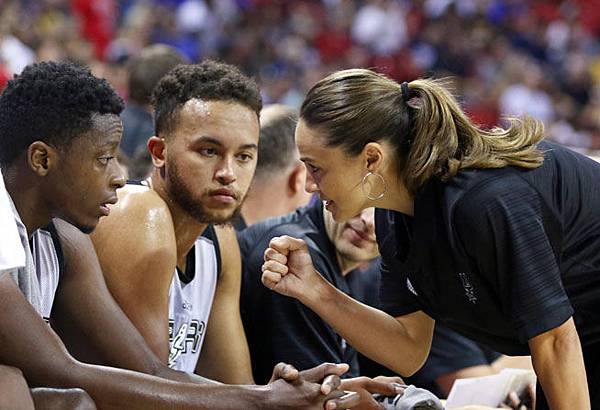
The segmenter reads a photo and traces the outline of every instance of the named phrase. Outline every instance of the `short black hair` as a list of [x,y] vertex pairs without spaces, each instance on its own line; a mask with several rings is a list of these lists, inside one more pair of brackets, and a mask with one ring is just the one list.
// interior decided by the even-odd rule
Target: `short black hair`
[[93,116],[97,114],[112,114],[119,115],[124,106],[123,100],[116,94],[107,81],[93,76],[89,69],[69,63],[42,62],[28,65],[21,73],[9,81],[0,98],[0,166],[9,166],[21,152],[25,151],[29,145],[35,141],[41,140],[59,149],[68,147],[73,139],[89,131],[93,126]]
[[155,87],[163,76],[164,76],[176,66],[189,63],[187,59],[173,47],[161,44],[156,44],[143,49],[137,57],[133,58],[129,65],[128,96],[130,101],[140,105],[146,105],[151,103],[152,93]]
[[170,132],[179,110],[187,101],[195,98],[207,101],[228,101],[240,103],[255,112],[258,118],[262,105],[262,101],[259,89],[255,81],[244,75],[236,66],[210,60],[206,60],[199,64],[181,65],[175,68],[162,78],[154,90],[153,101],[155,112],[155,132],[159,136]]
[[260,134],[258,146],[258,159],[255,174],[256,179],[265,176],[276,175],[278,171],[285,171],[297,157],[297,150],[294,137],[295,128],[298,120],[298,110],[284,105],[275,104],[275,105],[266,106],[261,113],[261,121]]

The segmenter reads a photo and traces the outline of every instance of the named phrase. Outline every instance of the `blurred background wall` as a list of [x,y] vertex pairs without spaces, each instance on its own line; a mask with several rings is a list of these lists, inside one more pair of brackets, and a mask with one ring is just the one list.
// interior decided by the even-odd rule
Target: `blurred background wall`
[[31,62],[42,60],[70,60],[90,66],[97,75],[107,78],[126,100],[127,62],[148,44],[161,43],[175,47],[193,61],[212,57],[237,65],[260,82],[265,102],[298,106],[311,85],[333,70],[354,67],[373,68],[401,81],[427,76],[442,77],[451,76],[456,94],[460,96],[463,106],[475,121],[487,127],[501,123],[501,116],[529,114],[545,122],[549,138],[587,153],[600,149],[600,0],[525,1],[521,0],[289,0],[0,0],[0,88],[15,73]]

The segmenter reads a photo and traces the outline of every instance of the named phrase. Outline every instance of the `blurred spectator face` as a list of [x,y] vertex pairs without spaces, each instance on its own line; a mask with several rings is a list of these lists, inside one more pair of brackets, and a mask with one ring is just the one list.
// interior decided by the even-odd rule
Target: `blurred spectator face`
[[371,260],[379,255],[378,247],[376,241],[374,223],[374,208],[371,207],[364,210],[356,216],[343,223],[336,223],[329,211],[324,210],[324,216],[326,229],[328,236],[333,243],[338,253],[344,258],[353,262],[363,262]]
[[176,126],[165,139],[166,146],[162,156],[154,158],[154,164],[159,167],[164,165],[166,172],[166,185],[170,196],[182,208],[196,218],[199,222],[223,223],[228,221],[237,214],[251,182],[256,165],[259,133],[259,123],[256,113],[240,103],[217,101],[203,101],[195,98],[186,102],[177,114]]

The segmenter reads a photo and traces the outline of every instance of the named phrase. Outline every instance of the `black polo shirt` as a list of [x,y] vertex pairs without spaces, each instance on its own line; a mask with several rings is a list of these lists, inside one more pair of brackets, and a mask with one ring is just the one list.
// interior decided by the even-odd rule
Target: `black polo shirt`
[[[441,376],[474,366],[489,365],[498,359],[501,355],[459,334],[440,323],[436,323],[434,331],[430,353],[424,365],[416,373],[409,377],[404,377],[405,382],[428,390],[440,398],[446,398],[445,393],[437,384],[437,379]],[[356,270],[349,273],[346,277],[349,283],[352,295],[355,299],[370,306],[380,308],[379,293],[381,273],[380,259],[378,258],[365,269],[360,271]],[[358,352],[358,361],[361,375],[371,377],[383,375],[390,376],[396,376],[395,372],[369,359]]]
[[573,315],[583,347],[597,345],[600,340],[600,205],[600,164],[556,144],[544,142],[539,147],[546,152],[543,166],[533,170],[513,168],[462,171],[448,183],[431,179],[415,197],[414,218],[389,210],[376,210],[377,239],[383,259],[381,296],[382,308],[395,317],[421,310],[453,329],[500,352],[511,355],[529,355],[527,341],[535,336],[560,325]]
[[[255,381],[262,383],[269,380],[274,364],[283,361],[302,369],[315,366],[323,362],[350,363],[348,376],[367,375],[374,377],[382,374],[393,375],[394,373],[362,356],[344,342],[342,338],[318,316],[295,299],[281,295],[263,286],[261,282],[263,254],[271,238],[282,235],[291,235],[306,241],[316,269],[332,284],[359,301],[375,307],[379,307],[380,263],[377,259],[365,269],[357,269],[342,277],[337,261],[335,248],[327,236],[323,218],[322,202],[318,201],[289,215],[271,219],[255,224],[238,234],[243,264],[243,278],[241,297],[242,318],[247,336]],[[444,326],[436,325],[430,356],[423,368],[406,381],[428,389],[437,394],[441,394],[434,381],[442,374],[453,372],[466,367],[489,364],[499,356],[491,351],[490,356],[479,346]]]
[[358,363],[355,349],[347,345],[338,334],[317,315],[297,300],[277,293],[265,287],[261,282],[263,258],[263,254],[273,236],[289,235],[306,240],[315,268],[335,287],[348,294],[350,290],[348,280],[342,276],[336,259],[334,246],[325,234],[322,203],[319,201],[308,207],[302,208],[288,215],[267,220],[251,226],[237,234],[242,257],[243,272],[240,302],[242,317],[251,355],[254,378],[257,383],[264,383],[269,380],[274,365],[282,361],[293,365],[299,369],[305,369],[324,362],[348,363],[350,367],[347,377],[358,376]]

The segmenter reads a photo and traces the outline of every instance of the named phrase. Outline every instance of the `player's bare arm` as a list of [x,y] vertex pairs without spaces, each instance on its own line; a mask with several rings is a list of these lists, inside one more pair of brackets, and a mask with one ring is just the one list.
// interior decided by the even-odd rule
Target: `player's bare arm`
[[91,236],[93,241],[108,288],[119,305],[140,332],[152,350],[166,363],[168,356],[169,343],[168,336],[168,290],[175,270],[177,253],[171,217],[168,208],[164,202],[154,191],[134,186],[128,186],[119,192],[119,203],[111,209],[111,214],[102,220]]
[[241,265],[239,247],[235,233],[232,227],[226,226],[215,226],[220,248],[222,268],[213,303],[207,331],[196,371],[200,375],[223,382],[233,384],[253,384],[248,347],[240,315],[239,304],[241,280]]
[[[67,351],[60,339],[42,319],[25,298],[9,274],[0,278],[0,298],[3,302],[3,307],[0,311],[0,339],[4,341],[0,346],[0,362],[20,369],[30,387],[43,386],[65,388],[78,387],[86,391],[94,401],[99,409],[114,409],[126,406],[130,409],[237,409],[241,406],[248,409],[289,408],[321,409],[328,398],[340,397],[339,390],[327,396],[322,394],[321,385],[313,383],[306,376],[291,384],[283,380],[278,380],[266,386],[228,386],[219,384],[203,385],[180,383],[126,370],[84,364],[74,359]],[[325,374],[341,374],[345,370],[331,364],[312,373],[319,377]],[[357,404],[356,397],[344,400],[336,399],[338,408],[347,408]],[[327,391],[333,391],[339,384],[339,377]]]
[[0,410],[7,410],[11,409],[24,410],[34,410],[34,404],[26,382],[20,370],[9,366],[0,365]]
[[90,238],[68,223],[55,218],[54,223],[57,230],[65,262],[64,270],[61,274],[61,279],[56,295],[51,317],[51,325],[59,334],[71,353],[84,362],[113,366],[138,371],[149,374],[159,375],[166,366],[150,348],[142,336],[112,297],[107,287]]

